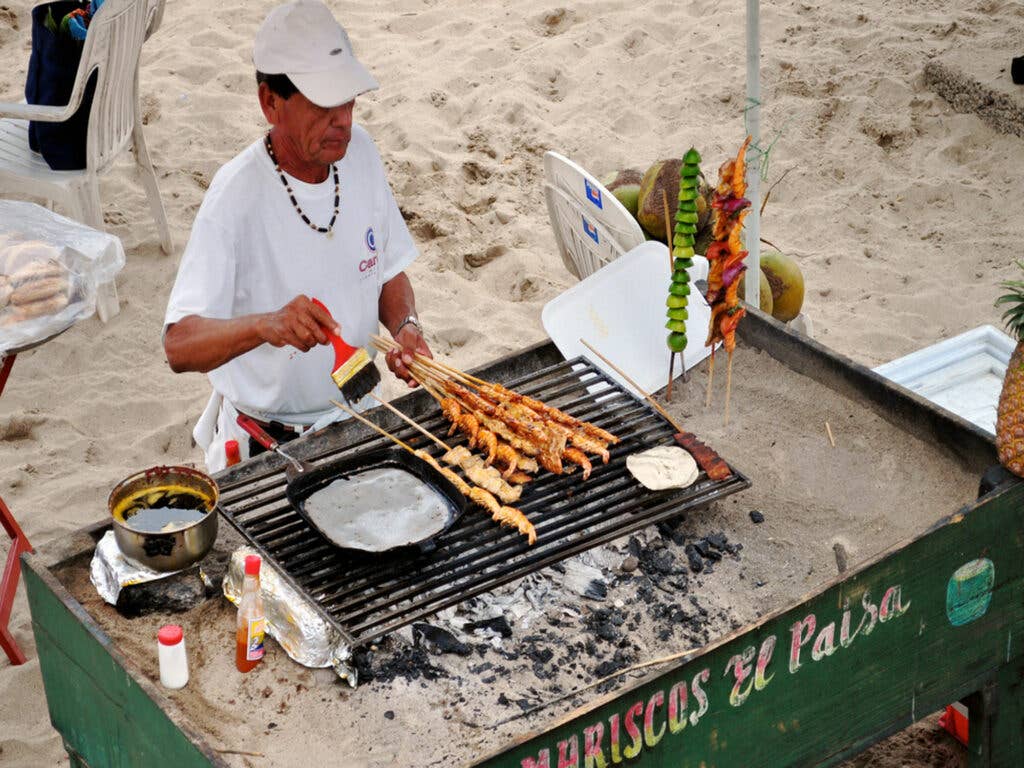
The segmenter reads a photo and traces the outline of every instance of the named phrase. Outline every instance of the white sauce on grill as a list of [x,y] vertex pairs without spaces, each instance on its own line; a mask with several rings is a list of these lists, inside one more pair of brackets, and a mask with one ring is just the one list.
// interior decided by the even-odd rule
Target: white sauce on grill
[[377,552],[427,539],[443,529],[451,513],[450,503],[442,494],[410,473],[400,469],[387,468],[370,470],[339,479],[310,495],[304,503],[305,513],[327,538],[339,546]]

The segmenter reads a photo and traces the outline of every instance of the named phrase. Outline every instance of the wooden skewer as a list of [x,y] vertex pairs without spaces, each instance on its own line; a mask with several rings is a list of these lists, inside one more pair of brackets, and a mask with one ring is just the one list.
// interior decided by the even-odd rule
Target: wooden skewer
[[416,456],[416,451],[410,446],[384,429],[375,424],[344,404],[332,399],[330,402],[350,415],[396,443],[410,453]]
[[670,361],[668,379],[666,390],[666,401],[671,402],[672,387],[674,368],[674,362],[676,353],[670,350]]
[[836,448],[836,444],[829,422],[825,421],[825,426],[828,437],[830,443],[832,448]]
[[[427,368],[441,372],[448,376],[454,377],[464,382],[479,385],[488,383],[483,380],[468,374],[452,366],[417,353],[414,359]],[[392,351],[398,349],[399,345],[393,341],[374,334],[371,338],[375,347],[382,351]]]
[[678,432],[683,432],[685,431],[665,410],[651,395],[646,392],[630,377],[621,369],[612,362],[584,339],[580,338],[580,342],[589,349],[617,373],[644,397],[673,427]]
[[447,444],[390,403],[381,399],[371,392],[370,395],[379,403],[397,415],[407,423],[435,442],[440,447],[447,451],[452,450]]
[[731,375],[733,355],[732,351],[728,351],[727,374],[727,379],[725,403],[724,416],[724,425],[727,426],[729,421],[729,409],[731,390]]
[[709,370],[705,408],[710,407],[712,391],[712,386],[714,371],[714,348],[712,345],[712,350],[709,359]]

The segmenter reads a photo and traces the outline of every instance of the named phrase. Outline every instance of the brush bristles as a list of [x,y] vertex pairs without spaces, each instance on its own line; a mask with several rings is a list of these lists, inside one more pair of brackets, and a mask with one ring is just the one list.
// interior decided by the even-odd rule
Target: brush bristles
[[350,357],[342,366],[332,373],[332,378],[348,403],[353,405],[370,393],[381,381],[380,373],[364,349],[360,348],[357,352]]

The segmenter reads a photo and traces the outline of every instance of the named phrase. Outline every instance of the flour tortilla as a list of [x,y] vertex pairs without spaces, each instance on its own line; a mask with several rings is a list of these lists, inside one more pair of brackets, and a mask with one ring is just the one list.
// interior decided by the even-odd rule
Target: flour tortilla
[[694,483],[699,475],[699,470],[693,457],[684,449],[676,446],[658,446],[643,452],[629,456],[626,460],[627,469],[642,485],[651,490],[663,490],[673,488],[685,488]]
[[379,552],[424,541],[445,529],[453,513],[450,503],[440,492],[405,470],[392,468],[370,470],[336,480],[310,495],[303,504],[305,514],[327,539],[340,547]]

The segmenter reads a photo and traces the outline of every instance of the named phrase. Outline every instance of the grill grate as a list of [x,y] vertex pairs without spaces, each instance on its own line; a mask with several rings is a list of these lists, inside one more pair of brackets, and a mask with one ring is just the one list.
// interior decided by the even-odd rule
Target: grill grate
[[[536,527],[537,541],[531,548],[515,530],[500,527],[474,506],[438,540],[436,550],[405,557],[355,555],[335,549],[294,511],[287,500],[283,465],[264,475],[221,486],[220,512],[296,589],[310,597],[324,618],[354,647],[476,595],[512,581],[571,556],[750,486],[748,480],[736,470],[730,479],[714,482],[702,472],[698,481],[687,489],[653,492],[639,486],[625,468],[626,456],[651,446],[672,442],[673,429],[656,413],[583,358],[576,358],[537,371],[505,384],[619,435],[607,466],[596,459],[591,477],[583,483],[578,473],[560,476],[543,473],[525,487],[518,506]],[[313,458],[323,460],[381,448],[388,442],[360,424],[348,446]],[[402,440],[438,456],[441,452],[411,427],[398,422],[388,428]],[[443,435],[448,425],[435,407],[419,422],[434,434]]]

